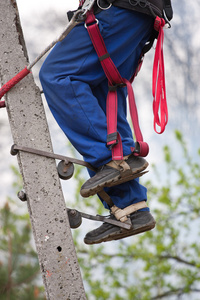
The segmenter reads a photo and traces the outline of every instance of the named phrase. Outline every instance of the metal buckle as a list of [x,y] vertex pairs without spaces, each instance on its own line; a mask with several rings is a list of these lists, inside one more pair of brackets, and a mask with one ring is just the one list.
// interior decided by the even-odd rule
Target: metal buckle
[[148,4],[146,0],[129,0],[129,3],[133,6],[137,6],[138,5],[142,8],[146,8]]
[[102,7],[100,4],[100,0],[97,0],[97,5],[101,10],[105,10],[109,9],[112,5],[112,3],[109,4],[108,7]]
[[93,22],[87,25],[88,24],[84,23],[85,28],[87,29],[88,26],[96,24],[98,25],[99,23],[98,19],[95,18],[95,22]]

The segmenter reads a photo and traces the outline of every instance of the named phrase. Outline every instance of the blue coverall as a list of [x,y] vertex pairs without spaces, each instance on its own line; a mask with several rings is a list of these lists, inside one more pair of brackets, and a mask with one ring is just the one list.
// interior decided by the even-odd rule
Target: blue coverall
[[[83,22],[74,28],[62,42],[57,43],[44,62],[40,72],[40,79],[47,102],[51,111],[57,122],[72,144],[83,157],[85,161],[98,168],[113,159],[111,152],[106,146],[107,131],[106,112],[106,99],[108,91],[108,82],[99,61],[87,31]],[[99,22],[99,27],[108,51],[111,57],[123,78],[130,79],[136,69],[141,52],[144,45],[148,40],[153,30],[153,17],[133,11],[113,6],[107,10],[102,11],[95,16]],[[136,179],[117,186],[106,188],[106,192],[110,195],[115,205],[121,208],[147,199],[146,188],[140,184],[138,179]],[[126,104],[127,88],[118,88],[118,131],[121,135],[123,147],[123,156],[131,154],[131,149],[134,145],[132,133],[126,117],[127,111]],[[103,203],[106,208],[107,204]]]

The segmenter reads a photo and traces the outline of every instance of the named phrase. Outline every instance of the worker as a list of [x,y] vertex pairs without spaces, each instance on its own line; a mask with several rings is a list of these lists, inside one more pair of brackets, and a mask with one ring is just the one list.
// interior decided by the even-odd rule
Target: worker
[[[100,197],[100,191],[103,189],[111,199],[115,207],[122,209],[141,203],[145,203],[141,209],[128,213],[132,226],[128,231],[112,224],[104,223],[98,228],[87,233],[84,240],[86,244],[94,244],[112,240],[116,240],[150,230],[155,227],[155,221],[146,203],[147,199],[147,189],[139,183],[139,175],[148,167],[148,162],[142,157],[135,155],[132,151],[135,145],[132,132],[127,119],[127,109],[126,104],[127,88],[124,86],[117,89],[118,104],[117,121],[117,130],[121,138],[123,153],[123,159],[113,159],[112,152],[107,145],[107,133],[106,100],[109,89],[108,81],[85,25],[82,21],[68,35],[62,42],[57,43],[44,62],[40,71],[40,79],[48,105],[55,119],[71,143],[83,157],[85,161],[97,169],[96,173],[89,170],[90,178],[83,185],[80,192],[83,197],[98,194],[105,208],[112,212],[111,207]],[[154,33],[154,21],[156,16],[163,17],[164,5],[164,0],[98,0],[93,7],[96,21],[108,52],[121,76],[129,80],[136,71],[141,54],[145,45],[151,38]],[[136,178],[131,180],[129,176],[124,176],[124,182],[120,181],[121,173],[127,167]],[[84,0],[79,4],[79,10],[83,6]],[[111,213],[109,218],[115,219],[115,215]]]

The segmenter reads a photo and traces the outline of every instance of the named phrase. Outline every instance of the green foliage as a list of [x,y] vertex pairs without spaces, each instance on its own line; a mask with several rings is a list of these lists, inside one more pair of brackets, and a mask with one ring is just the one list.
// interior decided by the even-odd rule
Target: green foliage
[[[83,244],[83,235],[89,230],[100,224],[88,220],[90,228],[85,228],[85,223],[79,228],[72,231],[87,294],[89,300],[153,300],[160,299],[169,300],[188,299],[199,300],[200,268],[200,187],[199,183],[200,173],[200,164],[196,162],[189,156],[186,144],[180,132],[175,132],[177,140],[176,151],[179,151],[179,161],[175,160],[171,149],[166,145],[163,150],[164,162],[162,166],[152,166],[153,174],[157,179],[157,185],[151,180],[142,183],[148,188],[148,202],[157,224],[154,230],[129,238],[97,245],[90,246]],[[16,203],[10,199],[0,211],[0,299],[23,299],[44,299],[43,290],[37,283],[39,272],[37,257],[31,243],[31,230],[28,214],[20,215],[16,213]],[[79,190],[86,177],[86,169],[76,167],[75,177],[76,188],[71,205],[80,210],[91,213],[108,214],[96,196],[84,200],[80,195]],[[13,187],[18,187],[22,184],[19,179],[18,170],[14,169],[17,176],[17,182]],[[197,157],[200,157],[200,150],[197,150]],[[164,180],[159,179],[164,176]]]
[[[199,182],[200,174],[200,165],[192,160],[188,153],[187,147],[180,132],[176,131],[177,146],[176,149],[180,148],[179,159],[177,162],[173,157],[172,150],[167,146],[164,147],[164,166],[154,166],[154,175],[157,176],[157,186],[150,181],[142,183],[148,188],[148,198],[151,211],[157,222],[156,229],[137,236],[118,241],[109,242],[101,245],[90,246],[84,245],[80,239],[82,236],[81,231],[76,230],[75,240],[79,259],[89,300],[102,299],[116,300],[120,299],[133,300],[178,299],[182,296],[196,300],[198,299],[200,279],[200,221],[199,217],[200,213],[200,186]],[[77,192],[76,205],[77,208],[81,202],[81,208],[84,209],[84,203],[86,203],[86,211],[90,208],[95,215],[97,209],[102,206],[98,200],[94,197],[83,201]],[[79,176],[82,176],[79,169],[76,179],[79,181]],[[166,178],[161,182],[162,173]],[[197,155],[200,155],[199,149]]]
[[[32,238],[32,232],[28,214],[21,215],[17,213],[18,208],[16,204],[19,206],[19,201],[15,204],[14,200],[8,198],[4,206],[0,211],[0,300],[14,300],[18,299],[23,300],[29,300],[36,299],[40,300],[44,299],[44,288],[37,285],[37,281],[39,278],[40,273],[37,254],[33,248],[31,240]],[[19,190],[22,185],[22,181],[17,169],[13,167],[12,169],[16,175],[16,182],[12,185]]]

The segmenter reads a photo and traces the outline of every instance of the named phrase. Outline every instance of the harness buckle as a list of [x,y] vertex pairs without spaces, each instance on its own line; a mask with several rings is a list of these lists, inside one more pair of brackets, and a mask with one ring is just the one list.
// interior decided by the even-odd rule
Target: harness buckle
[[84,23],[85,28],[87,29],[87,27],[95,24],[98,25],[99,24],[99,20],[95,18],[94,22],[88,24]]
[[112,150],[113,147],[119,143],[118,138],[117,140],[118,134],[117,132],[113,132],[115,133],[108,134],[107,137],[107,144],[106,144],[110,151],[111,150]]
[[109,91],[116,91],[118,87],[119,88],[122,88],[126,86],[127,85],[123,82],[113,85],[109,85],[108,87]]

